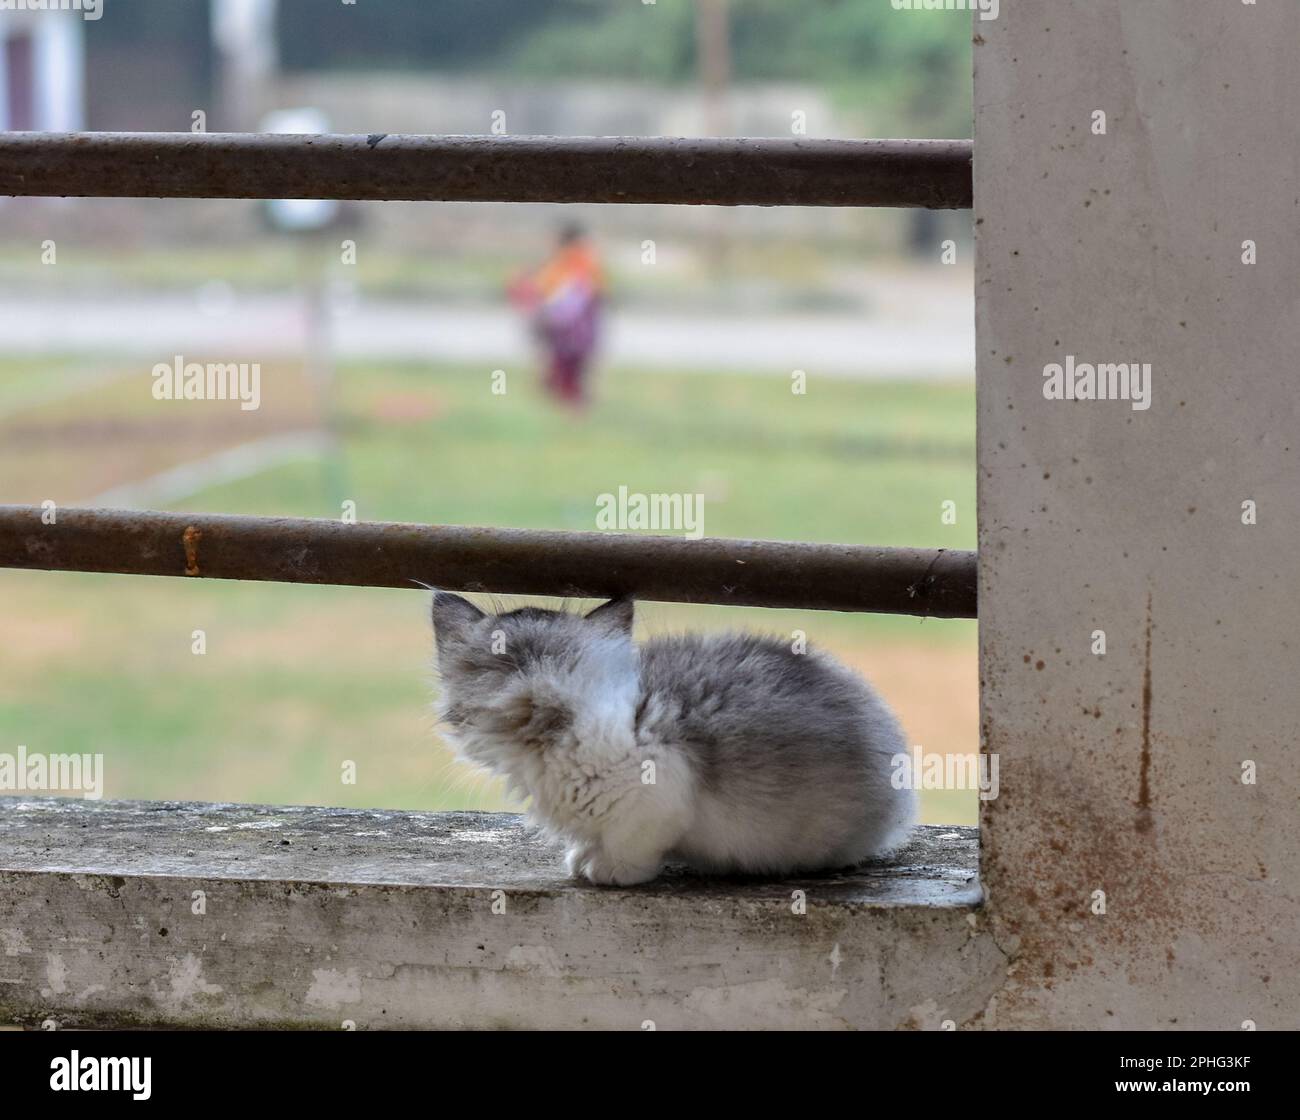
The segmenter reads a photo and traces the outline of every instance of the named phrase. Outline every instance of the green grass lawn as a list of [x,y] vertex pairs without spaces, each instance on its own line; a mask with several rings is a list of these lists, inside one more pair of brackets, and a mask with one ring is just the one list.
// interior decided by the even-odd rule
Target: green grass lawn
[[[530,371],[509,369],[506,394],[491,393],[491,369],[384,364],[345,367],[339,371],[337,411],[343,446],[341,469],[330,472],[319,461],[290,464],[185,498],[176,509],[337,518],[341,499],[353,500],[362,519],[594,530],[597,494],[618,490],[704,493],[707,535],[965,548],[975,546],[972,387],[813,380],[801,397],[782,378],[612,370],[601,375],[596,406],[581,420],[552,410],[537,394]],[[434,808],[502,805],[500,790],[455,768],[432,726],[426,594],[413,591],[268,585],[0,570],[0,750],[103,752],[109,796]],[[83,503],[104,488],[279,428],[312,425],[319,411],[297,368],[266,369],[260,415],[217,401],[193,406],[220,423],[193,425],[187,405],[152,400],[147,364],[87,384],[85,363],[54,360],[0,363],[0,426],[0,501]],[[977,747],[974,622],[647,604],[640,611],[643,632],[746,625],[784,634],[799,628],[871,676],[900,711],[913,742],[935,751],[968,752]],[[926,793],[925,819],[957,823],[974,821],[973,794]],[[190,652],[194,630],[206,631],[207,653]],[[358,764],[355,786],[339,780],[347,761]],[[941,505],[956,502],[957,524],[942,523]]]

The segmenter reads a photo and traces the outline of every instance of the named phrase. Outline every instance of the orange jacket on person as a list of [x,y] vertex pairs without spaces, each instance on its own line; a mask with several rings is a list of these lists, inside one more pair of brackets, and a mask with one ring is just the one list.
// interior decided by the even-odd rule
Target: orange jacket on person
[[585,242],[579,240],[561,248],[535,274],[533,281],[542,301],[550,300],[570,286],[580,286],[599,296],[603,289],[603,275],[596,256]]
[[576,241],[559,249],[543,264],[534,271],[517,275],[508,285],[507,293],[512,302],[522,310],[536,312],[545,305],[575,295],[584,301],[603,295],[604,279],[600,265],[593,251],[583,241]]

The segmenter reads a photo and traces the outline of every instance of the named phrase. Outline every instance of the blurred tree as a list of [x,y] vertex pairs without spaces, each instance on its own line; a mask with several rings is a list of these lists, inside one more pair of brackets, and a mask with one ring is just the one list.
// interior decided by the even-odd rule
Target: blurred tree
[[165,5],[152,0],[119,0],[104,6],[106,18],[83,22],[86,46],[86,86],[87,126],[91,129],[188,130],[193,109],[210,110],[214,63],[210,32],[209,0],[169,0]]
[[[814,84],[826,89],[845,110],[876,120],[888,122],[890,134],[969,136],[971,126],[970,17],[959,12],[896,12],[889,4],[847,0],[819,0],[798,4],[785,0],[730,0],[732,72],[737,82],[787,80]],[[553,4],[553,17],[524,39],[507,59],[510,72],[541,77],[580,76],[639,79],[673,83],[692,82],[696,71],[694,0],[657,0],[656,5],[609,4],[603,0],[564,0]]]
[[539,27],[556,17],[560,9],[573,6],[563,0],[385,0],[381,3],[323,4],[318,0],[281,0],[279,14],[281,60],[285,70],[307,70],[331,68],[477,70],[493,65]]
[[[694,82],[697,77],[695,0],[658,0],[653,4],[583,0],[389,0],[381,5],[322,5],[314,0],[280,0],[281,59],[285,69],[383,68],[485,71],[534,78],[608,78],[678,84]],[[816,84],[871,131],[883,134],[970,135],[970,16],[944,12],[897,12],[887,3],[862,0],[730,0],[732,71],[735,82],[785,80]]]

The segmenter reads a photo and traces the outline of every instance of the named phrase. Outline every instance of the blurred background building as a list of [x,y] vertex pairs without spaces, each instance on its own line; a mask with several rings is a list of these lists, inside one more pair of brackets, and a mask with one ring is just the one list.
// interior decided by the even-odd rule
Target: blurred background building
[[77,12],[0,11],[0,130],[76,131],[85,127],[85,53],[84,22]]

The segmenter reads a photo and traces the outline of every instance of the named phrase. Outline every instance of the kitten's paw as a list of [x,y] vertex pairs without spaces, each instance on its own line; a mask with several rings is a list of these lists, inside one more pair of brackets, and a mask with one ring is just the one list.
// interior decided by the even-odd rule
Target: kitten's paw
[[585,873],[584,868],[587,863],[594,858],[598,851],[597,847],[586,845],[575,845],[566,852],[565,859],[566,870],[570,877],[577,878],[583,877]]
[[569,875],[575,878],[583,878],[596,885],[609,886],[630,886],[650,881],[660,873],[662,860],[644,861],[629,861],[625,859],[614,859],[603,852],[598,845],[575,845],[566,852],[565,863]]
[[580,874],[595,885],[610,886],[630,886],[647,882],[657,877],[662,867],[661,860],[645,863],[634,863],[613,859],[601,852],[594,852],[580,866]]

